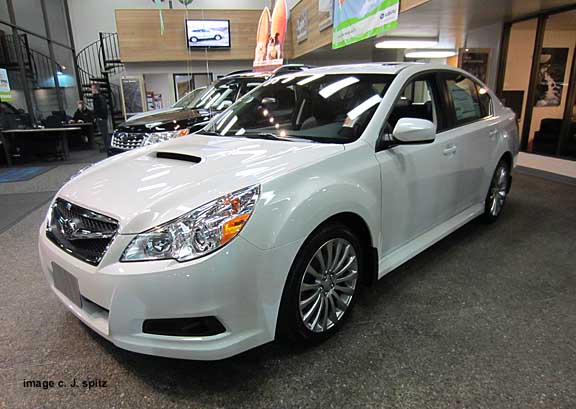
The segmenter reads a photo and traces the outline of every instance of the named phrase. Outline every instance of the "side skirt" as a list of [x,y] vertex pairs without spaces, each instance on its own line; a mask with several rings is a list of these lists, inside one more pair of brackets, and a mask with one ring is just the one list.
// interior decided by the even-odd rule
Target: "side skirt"
[[406,244],[380,259],[378,269],[378,280],[385,275],[431,246],[484,212],[484,204],[481,203],[468,208],[451,219],[427,231]]

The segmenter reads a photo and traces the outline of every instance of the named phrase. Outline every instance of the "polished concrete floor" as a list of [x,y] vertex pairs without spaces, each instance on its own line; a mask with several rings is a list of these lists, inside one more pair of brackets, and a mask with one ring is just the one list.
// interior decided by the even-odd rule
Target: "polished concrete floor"
[[[517,175],[503,218],[496,224],[488,226],[472,222],[381,280],[376,286],[365,290],[347,326],[335,337],[318,346],[306,349],[273,343],[231,359],[218,362],[190,362],[151,357],[123,351],[96,336],[65,310],[48,288],[40,272],[36,248],[38,228],[46,211],[46,196],[38,192],[54,192],[81,164],[60,166],[27,182],[0,185],[0,195],[33,194],[34,204],[4,223],[9,227],[0,234],[0,408],[362,408],[572,408],[576,407],[576,187],[530,176]],[[48,389],[25,387],[24,380],[55,381],[56,387]],[[94,388],[57,387],[58,380],[68,383],[93,380]],[[0,206],[11,206],[6,200]]]

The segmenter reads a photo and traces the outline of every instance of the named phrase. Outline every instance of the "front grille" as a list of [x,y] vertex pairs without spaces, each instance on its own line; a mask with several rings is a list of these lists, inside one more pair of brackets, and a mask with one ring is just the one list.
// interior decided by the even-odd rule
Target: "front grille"
[[118,231],[118,224],[116,220],[73,204],[57,197],[51,208],[46,234],[51,241],[73,256],[92,265],[98,265]]
[[118,132],[114,132],[111,142],[111,147],[123,150],[131,150],[142,146],[146,133],[138,133]]

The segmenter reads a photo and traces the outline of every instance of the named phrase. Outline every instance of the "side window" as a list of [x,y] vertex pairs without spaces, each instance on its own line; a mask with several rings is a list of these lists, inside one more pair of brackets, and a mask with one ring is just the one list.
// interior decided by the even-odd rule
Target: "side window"
[[488,93],[487,89],[478,83],[476,83],[476,87],[478,95],[480,105],[482,112],[482,116],[485,117],[489,116],[493,114],[492,100],[489,93]]
[[399,119],[404,118],[414,118],[425,119],[437,124],[437,120],[436,109],[433,96],[432,80],[427,78],[419,78],[408,83],[403,90],[392,111],[389,116],[385,129],[385,134],[391,134]]
[[475,83],[470,79],[463,75],[451,75],[446,80],[446,82],[448,93],[453,102],[455,114],[455,118],[456,126],[477,120],[483,117],[479,101]]

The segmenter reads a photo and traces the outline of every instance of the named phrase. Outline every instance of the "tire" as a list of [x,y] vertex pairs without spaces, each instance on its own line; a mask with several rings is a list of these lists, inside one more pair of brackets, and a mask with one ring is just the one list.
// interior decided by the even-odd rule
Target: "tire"
[[[360,241],[348,227],[339,223],[332,223],[321,227],[308,238],[296,256],[288,276],[283,293],[279,314],[276,334],[279,339],[308,343],[319,342],[333,335],[343,324],[349,315],[358,297],[366,264],[365,252]],[[323,261],[327,268],[322,268]]]
[[222,36],[218,35],[217,35],[213,38],[217,41],[220,41],[222,38]]
[[190,40],[190,42],[194,43],[198,42],[198,38],[196,37],[191,37]]
[[499,162],[493,174],[488,192],[485,201],[485,209],[481,219],[487,223],[493,223],[498,219],[504,207],[510,187],[510,167],[507,161],[503,157]]

